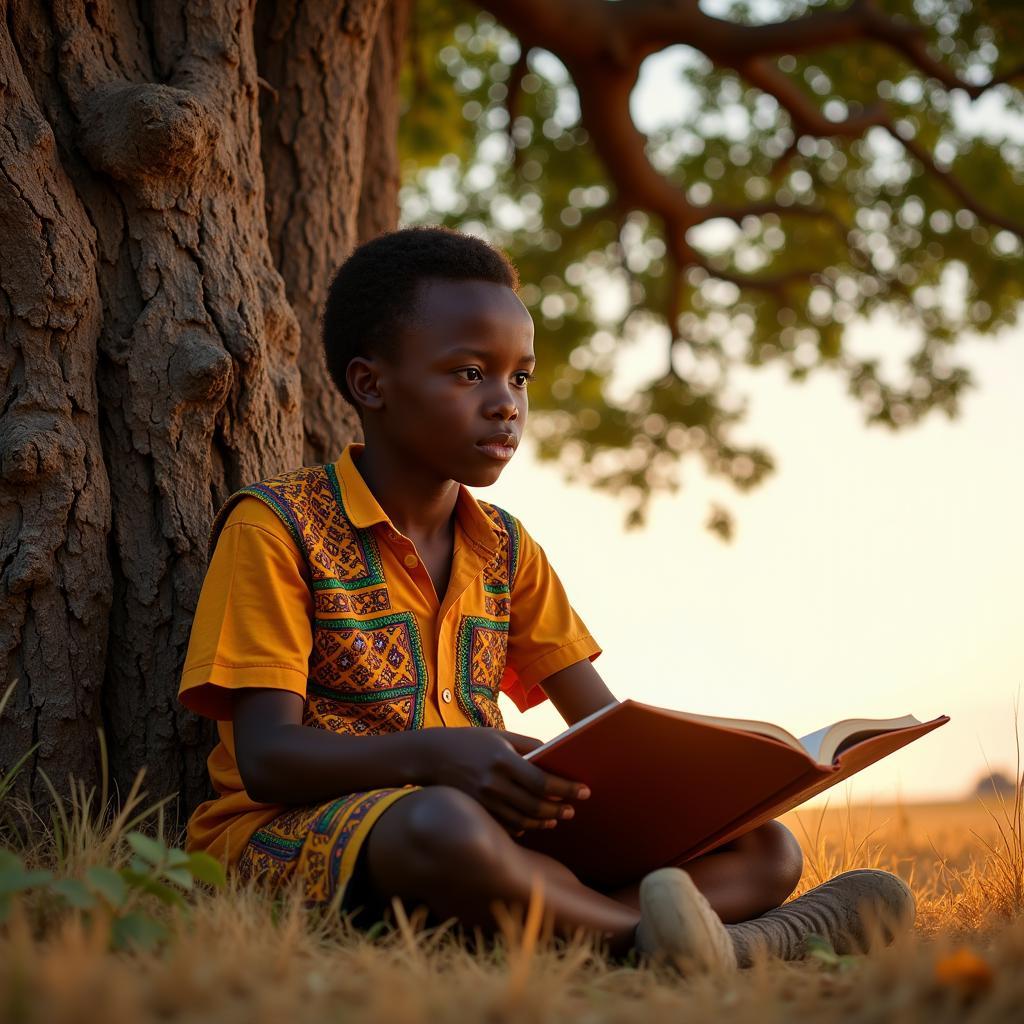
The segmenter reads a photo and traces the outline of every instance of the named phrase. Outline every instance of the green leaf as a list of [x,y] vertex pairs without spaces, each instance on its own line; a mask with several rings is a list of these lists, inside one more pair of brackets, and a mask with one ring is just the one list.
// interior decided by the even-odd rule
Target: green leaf
[[95,866],[89,868],[86,873],[86,877],[89,883],[112,907],[119,908],[124,904],[128,894],[128,887],[125,881],[117,871],[105,866]]
[[113,920],[111,934],[112,942],[115,948],[122,949],[133,946],[146,950],[152,950],[168,936],[168,930],[164,925],[141,912],[135,911]]
[[0,848],[0,873],[15,869],[23,870],[24,866],[23,861],[11,850],[4,848]]
[[12,897],[8,894],[0,894],[0,923],[6,922],[12,906]]
[[827,939],[822,936],[812,933],[805,938],[805,948],[807,955],[833,970],[845,971],[855,967],[858,962],[859,958],[849,954],[838,954]]
[[186,906],[185,901],[180,893],[176,890],[160,882],[153,879],[147,879],[141,887],[147,892],[155,896],[167,905]]
[[133,888],[153,895],[165,903],[171,905],[184,906],[185,902],[179,892],[158,881],[149,874],[134,872],[129,869],[122,869],[120,873],[125,882]]
[[189,863],[190,855],[183,850],[175,847],[167,849],[167,863],[169,867],[180,867]]
[[137,831],[133,831],[126,836],[127,840],[135,853],[146,862],[153,865],[160,865],[167,859],[167,849],[162,843]]
[[805,936],[805,949],[808,956],[831,966],[836,966],[839,962],[839,957],[827,939],[822,936],[812,933]]
[[178,885],[187,890],[191,890],[193,886],[193,877],[190,871],[185,868],[166,868],[161,872],[161,877]]
[[366,932],[366,937],[368,941],[372,942],[390,929],[386,920],[378,920],[371,925]]
[[207,853],[198,851],[190,854],[188,863],[189,869],[195,879],[219,887],[226,885],[226,875],[225,870],[221,862]]
[[75,908],[84,910],[93,909],[96,904],[96,897],[81,879],[66,878],[54,882],[50,887],[51,891],[55,892]]
[[53,877],[52,872],[42,869],[27,871],[20,865],[6,870],[0,870],[0,894],[6,894],[24,891],[33,887],[43,885],[51,881]]
[[148,875],[151,870],[151,865],[137,856],[133,856],[130,860],[129,865],[129,869],[134,872],[141,875]]

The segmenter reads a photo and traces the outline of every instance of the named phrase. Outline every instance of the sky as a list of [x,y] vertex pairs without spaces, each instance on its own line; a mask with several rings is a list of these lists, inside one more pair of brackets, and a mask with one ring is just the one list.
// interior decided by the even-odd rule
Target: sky
[[[616,497],[564,482],[557,468],[534,458],[528,425],[523,444],[496,484],[475,493],[510,510],[542,546],[584,621],[604,650],[594,665],[616,696],[693,712],[772,721],[798,736],[845,717],[950,716],[949,723],[809,803],[913,801],[964,797],[989,767],[1015,773],[1017,736],[1024,738],[1024,707],[1016,724],[1015,709],[1024,678],[1024,331],[1019,327],[995,339],[964,338],[961,350],[978,383],[954,422],[937,413],[898,433],[867,427],[838,379],[823,372],[804,384],[791,383],[775,368],[745,371],[741,377],[751,405],[743,439],[762,441],[776,456],[777,471],[751,493],[742,494],[690,467],[680,494],[655,497],[645,529],[625,532],[625,507]],[[643,131],[673,115],[673,56],[649,57],[633,97],[633,113]],[[566,726],[549,701],[523,715],[502,696],[506,728],[547,740]],[[881,320],[853,325],[852,343],[897,352],[909,338],[897,325]],[[711,499],[724,501],[736,517],[736,537],[727,545],[703,528]],[[625,369],[640,381],[651,375],[665,339],[653,333],[649,345],[639,345]],[[543,361],[543,329],[538,325],[535,349]]]

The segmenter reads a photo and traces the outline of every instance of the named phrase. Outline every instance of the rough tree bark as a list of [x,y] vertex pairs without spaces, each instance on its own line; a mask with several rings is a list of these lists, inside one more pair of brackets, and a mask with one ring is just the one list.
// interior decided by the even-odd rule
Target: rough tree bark
[[47,796],[38,768],[65,794],[69,774],[91,786],[99,780],[98,726],[105,730],[113,780],[123,794],[144,764],[149,800],[177,793],[169,808],[178,822],[210,790],[204,762],[213,739],[213,725],[180,711],[174,696],[206,560],[208,528],[216,508],[239,486],[299,464],[331,458],[354,433],[354,424],[326,382],[317,342],[317,318],[330,270],[357,241],[397,225],[396,90],[407,5],[378,0],[346,0],[317,4],[198,0],[168,6],[141,0],[0,0],[0,577],[0,649],[15,690],[0,722],[0,774],[38,743],[18,790],[38,806]]
[[[319,319],[332,271],[355,244],[396,226],[398,212],[397,85],[409,6],[405,0],[381,8],[381,3],[354,4],[339,9],[333,4],[280,5],[264,4],[257,7],[256,52],[266,88],[261,103],[262,151],[267,187],[267,222],[272,256],[284,279],[287,295],[300,324],[305,465],[335,458],[339,436],[353,436],[358,430],[356,416],[327,380],[319,334]],[[359,42],[360,60],[351,51],[353,39]],[[352,133],[351,124],[366,125],[365,132]]]

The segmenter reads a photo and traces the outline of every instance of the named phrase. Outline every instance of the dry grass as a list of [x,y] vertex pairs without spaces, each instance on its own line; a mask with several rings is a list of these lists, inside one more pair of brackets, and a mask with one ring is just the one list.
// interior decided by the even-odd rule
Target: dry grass
[[[850,866],[878,866],[897,871],[912,884],[919,898],[919,925],[911,937],[837,972],[816,961],[760,965],[730,981],[682,980],[667,969],[609,964],[589,942],[544,942],[538,906],[508,921],[502,939],[471,954],[446,930],[423,931],[400,915],[396,927],[371,940],[337,918],[317,918],[304,910],[296,893],[273,899],[231,881],[226,889],[197,895],[188,913],[160,908],[173,936],[160,952],[110,953],[107,924],[24,896],[0,934],[0,1021],[50,1024],[98,1020],[259,1022],[348,1021],[429,1022],[583,1020],[590,1022],[709,1020],[787,1021],[798,1015],[815,1020],[977,1021],[1012,1019],[1024,998],[1024,920],[1020,900],[1022,871],[1015,805],[995,801],[793,812],[785,820],[805,845],[806,868],[799,892]],[[126,856],[119,841],[132,812],[104,825],[96,824],[96,807],[81,792],[54,825],[43,827],[24,857],[32,864],[71,871],[102,859],[118,865]]]
[[[471,952],[450,928],[424,929],[397,909],[396,925],[370,938],[337,915],[315,915],[304,908],[296,890],[272,898],[231,878],[224,889],[198,891],[185,909],[158,904],[154,914],[170,928],[170,939],[156,951],[110,952],[110,920],[73,911],[42,890],[16,897],[8,921],[0,926],[0,1024],[74,1024],[97,1021],[262,1023],[386,1022],[395,1024],[541,1021],[644,1022],[786,1022],[796,1018],[818,1021],[982,1022],[1018,1019],[1024,996],[1024,866],[1021,785],[1012,798],[872,807],[854,806],[792,812],[783,819],[805,847],[805,872],[795,895],[847,868],[873,866],[897,872],[911,884],[918,898],[917,928],[893,946],[833,968],[820,959],[761,963],[729,980],[683,979],[664,966],[635,967],[607,961],[591,940],[550,941],[537,898],[524,913],[507,913],[500,938]],[[124,866],[130,856],[123,836],[145,817],[163,837],[162,807],[143,808],[139,779],[115,816],[104,787],[98,797],[81,787],[44,822],[8,796],[0,804],[0,845],[29,837],[18,851],[28,866],[49,868],[60,876],[80,876],[88,865]]]

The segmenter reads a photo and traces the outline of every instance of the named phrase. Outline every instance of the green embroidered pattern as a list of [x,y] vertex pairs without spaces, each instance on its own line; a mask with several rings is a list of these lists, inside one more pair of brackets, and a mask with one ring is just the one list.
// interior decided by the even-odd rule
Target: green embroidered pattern
[[497,702],[500,681],[504,673],[509,623],[478,616],[462,616],[456,640],[456,692],[458,704],[466,718],[475,725],[503,728],[502,717]]
[[406,611],[362,619],[344,618],[314,620],[314,642],[308,691],[314,695],[349,704],[366,705],[411,698],[412,705],[405,729],[422,728],[428,677],[421,639],[414,613]]
[[510,595],[518,566],[520,541],[518,521],[503,509],[490,503],[480,502],[481,507],[498,528],[503,540],[495,559],[484,571],[483,589],[485,593],[495,595]]

